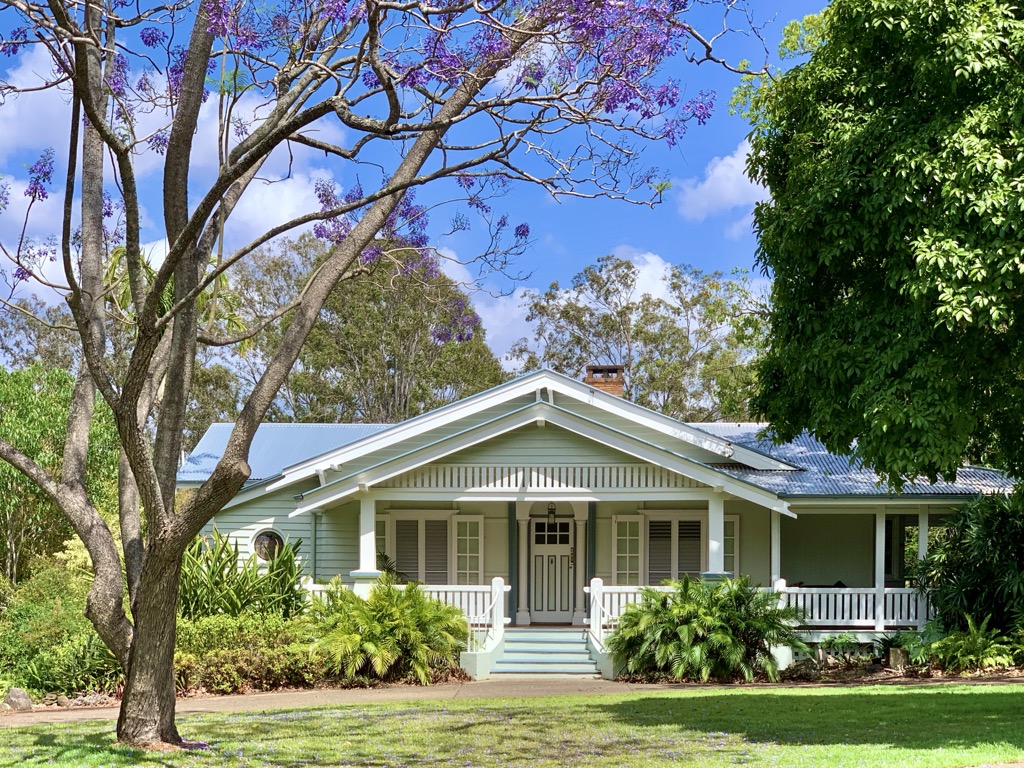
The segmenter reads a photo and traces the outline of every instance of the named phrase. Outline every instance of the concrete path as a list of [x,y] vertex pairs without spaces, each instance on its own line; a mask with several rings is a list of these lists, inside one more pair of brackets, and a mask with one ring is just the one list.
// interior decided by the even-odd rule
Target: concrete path
[[[600,695],[721,688],[736,689],[736,685],[654,684],[637,684],[574,676],[556,676],[505,675],[491,679],[431,686],[400,685],[367,689],[318,689],[178,699],[176,711],[180,715],[210,713],[233,713],[295,708],[415,701],[443,701],[463,699],[550,697],[575,694]],[[22,713],[0,713],[0,729],[51,723],[87,721],[116,721],[118,707],[97,707],[67,708],[49,707]],[[920,686],[1022,684],[1024,679],[994,677],[982,679],[958,679],[954,678],[903,680],[891,684]],[[852,684],[775,684],[753,683],[748,688],[809,687],[848,687]]]
[[[177,714],[250,712],[277,709],[429,700],[442,701],[461,699],[545,697],[578,694],[599,695],[646,691],[679,689],[678,685],[639,685],[589,678],[546,676],[542,678],[511,675],[493,679],[437,685],[428,687],[405,685],[366,689],[320,689],[178,699]],[[0,728],[64,722],[117,720],[118,707],[47,708],[21,713],[11,712],[0,714]]]

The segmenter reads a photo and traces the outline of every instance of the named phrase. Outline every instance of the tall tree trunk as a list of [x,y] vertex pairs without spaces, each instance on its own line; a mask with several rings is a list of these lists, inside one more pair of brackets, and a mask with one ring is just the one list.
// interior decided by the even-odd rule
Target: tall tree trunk
[[117,737],[120,742],[136,745],[146,745],[162,742],[179,745],[182,740],[175,726],[175,699],[176,691],[173,659],[174,654],[181,553],[155,540],[154,547],[147,553],[141,576],[135,610],[135,631],[127,668],[126,684],[117,725]]

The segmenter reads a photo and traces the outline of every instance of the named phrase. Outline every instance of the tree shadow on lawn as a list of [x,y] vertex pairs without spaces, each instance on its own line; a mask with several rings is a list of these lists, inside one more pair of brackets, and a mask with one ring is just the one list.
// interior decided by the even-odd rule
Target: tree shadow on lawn
[[696,731],[715,731],[742,739],[749,743],[770,743],[793,746],[820,745],[870,745],[914,750],[961,749],[1004,743],[1024,752],[1024,686],[1014,692],[978,686],[902,689],[878,688],[757,691],[738,689],[734,691],[710,690],[690,696],[651,694],[632,699],[594,703],[594,709],[608,713],[615,720],[640,728],[672,727]]
[[104,723],[88,722],[80,725],[86,728],[98,728],[91,732],[82,732],[82,727],[68,728],[64,725],[37,725],[23,731],[8,731],[5,735],[7,744],[0,751],[0,767],[46,765],[74,766],[102,764],[131,766],[143,764],[157,768],[174,768],[158,753],[150,753],[116,744],[113,726]]

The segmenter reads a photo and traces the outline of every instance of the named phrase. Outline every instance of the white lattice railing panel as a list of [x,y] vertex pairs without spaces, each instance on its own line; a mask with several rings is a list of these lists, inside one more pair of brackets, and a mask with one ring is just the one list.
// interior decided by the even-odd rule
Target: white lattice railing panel
[[433,464],[418,468],[381,482],[376,487],[408,490],[417,489],[524,490],[577,490],[603,488],[630,488],[651,490],[708,487],[702,483],[667,469],[648,464],[562,465],[489,465],[461,464]]

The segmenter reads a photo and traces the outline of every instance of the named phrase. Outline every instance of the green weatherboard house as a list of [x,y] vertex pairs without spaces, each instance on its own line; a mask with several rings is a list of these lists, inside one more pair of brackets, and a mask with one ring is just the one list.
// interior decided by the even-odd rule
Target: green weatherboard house
[[[462,664],[478,677],[508,671],[613,672],[601,641],[641,587],[689,575],[748,575],[754,583],[774,588],[805,611],[809,638],[846,630],[872,637],[882,631],[922,626],[928,605],[904,579],[905,559],[925,551],[928,527],[977,494],[1009,492],[1012,480],[994,469],[965,466],[954,482],[908,484],[901,494],[889,493],[870,469],[829,453],[809,435],[778,447],[758,436],[764,425],[747,423],[683,423],[621,399],[621,368],[591,366],[583,383],[544,369],[399,424],[264,424],[257,433],[250,452],[251,480],[211,523],[236,542],[243,556],[264,553],[285,539],[298,540],[311,591],[337,577],[357,591],[368,591],[378,576],[378,552],[386,554],[400,572],[465,611],[475,632]],[[196,487],[208,477],[227,441],[231,424],[214,424],[183,463],[178,476],[180,488]]]

